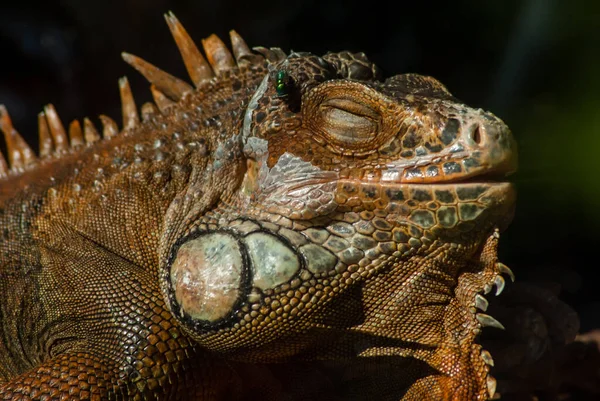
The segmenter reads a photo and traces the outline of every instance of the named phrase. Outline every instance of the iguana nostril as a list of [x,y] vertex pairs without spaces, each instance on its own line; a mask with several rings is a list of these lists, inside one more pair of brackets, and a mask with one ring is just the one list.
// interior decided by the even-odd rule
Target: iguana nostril
[[470,138],[475,144],[480,145],[482,141],[483,131],[482,133],[483,128],[478,124],[471,126],[470,129]]

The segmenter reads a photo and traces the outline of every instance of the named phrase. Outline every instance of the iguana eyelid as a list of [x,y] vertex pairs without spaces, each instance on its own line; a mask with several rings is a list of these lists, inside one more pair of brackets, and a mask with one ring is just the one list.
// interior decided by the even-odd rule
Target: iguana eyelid
[[381,115],[377,111],[370,107],[361,103],[357,102],[352,99],[338,98],[334,98],[325,100],[320,106],[321,109],[328,108],[335,108],[353,114],[357,116],[366,118],[374,122],[381,120]]
[[362,146],[373,141],[379,131],[379,125],[377,120],[359,113],[346,107],[340,107],[320,105],[320,125],[325,134],[333,142],[345,147]]

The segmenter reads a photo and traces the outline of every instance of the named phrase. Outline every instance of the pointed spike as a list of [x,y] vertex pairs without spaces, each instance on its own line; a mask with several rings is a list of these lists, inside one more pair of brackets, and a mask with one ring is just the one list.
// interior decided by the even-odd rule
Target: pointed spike
[[63,152],[68,150],[68,141],[67,134],[53,105],[49,104],[50,105],[45,106],[44,111],[49,129],[54,142],[55,150],[59,152]]
[[15,130],[15,141],[16,145],[20,148],[21,153],[25,166],[32,164],[36,162],[37,158],[34,151],[30,147],[20,134]]
[[178,47],[183,60],[189,75],[196,88],[204,81],[212,78],[214,74],[210,66],[206,60],[202,55],[198,48],[187,32],[172,12],[167,13],[169,14],[165,14],[165,19]]
[[478,313],[477,315],[476,313],[476,318],[482,326],[489,327],[494,327],[500,329],[505,330],[505,328],[501,323],[491,316],[483,313]]
[[82,131],[81,126],[78,120],[74,120],[70,123],[69,128],[69,133],[70,143],[71,147],[76,148],[74,147],[82,146],[84,143]]
[[486,295],[490,293],[492,289],[492,284],[488,283],[486,285],[485,283],[484,290],[484,294],[486,294]]
[[235,30],[230,30],[230,39],[232,44],[232,48],[235,59],[238,65],[248,64],[255,60],[262,59],[262,57],[252,52],[244,40]]
[[100,115],[99,117],[102,123],[103,127],[103,137],[106,139],[116,136],[119,132],[118,126],[117,126],[116,122],[109,117],[105,115]]
[[18,169],[22,168],[36,161],[36,158],[34,153],[14,127],[7,110],[4,105],[0,105],[0,130],[4,132],[6,142],[10,165],[11,168]]
[[171,100],[154,85],[151,85],[150,89],[154,100],[162,114],[169,108],[174,106],[176,103]]
[[236,66],[234,59],[227,47],[214,33],[207,38],[202,40],[202,44],[208,59],[208,61],[212,67],[216,75],[219,76],[225,71],[229,70]]
[[139,125],[139,116],[137,110],[137,108],[127,77],[123,77],[118,80],[121,100],[122,105],[123,127],[124,130],[130,130]]
[[4,134],[10,168],[11,169],[19,169],[23,168],[23,161],[19,150],[16,146],[14,142],[13,133],[12,133],[14,129],[7,111],[4,105],[0,105],[0,130]]
[[38,126],[39,146],[39,150],[40,158],[44,158],[51,155],[53,151],[53,142],[47,122],[46,116],[44,112],[40,112],[38,115]]
[[486,381],[487,388],[489,395],[489,396],[493,400],[496,393],[497,382],[495,378],[490,375],[488,375]]
[[145,102],[147,103],[144,103],[141,109],[141,113],[142,121],[146,122],[149,121],[155,116],[159,114],[159,111],[156,105],[150,102]]
[[475,307],[482,311],[486,311],[489,305],[487,300],[486,299],[486,298],[479,294],[476,294],[475,297]]
[[8,111],[5,105],[4,104],[0,104],[0,128],[5,134],[7,130],[7,127],[13,128],[12,126],[12,122],[8,113]]
[[162,92],[173,100],[179,100],[184,94],[193,90],[191,86],[185,82],[161,70],[155,66],[136,56],[123,52],[122,57],[125,61],[137,70],[151,83],[155,85]]
[[496,291],[495,295],[497,296],[501,294],[503,291],[505,287],[505,282],[504,278],[500,275],[498,275],[494,280],[494,282],[496,286]]
[[231,39],[233,53],[236,60],[237,61],[244,56],[248,56],[253,54],[248,46],[242,37],[234,30],[230,30],[229,35],[230,33],[230,41]]
[[280,48],[278,47],[272,47],[271,50],[276,56],[278,59],[279,60],[285,60],[287,57],[286,53]]
[[486,364],[493,367],[494,366],[494,362],[492,357],[488,350],[482,349],[481,352],[481,357]]
[[287,57],[283,51],[279,48],[267,48],[261,46],[257,47],[254,47],[253,50],[261,54],[266,58],[269,63],[276,63],[283,60]]
[[504,264],[500,262],[499,262],[495,264],[497,265],[496,266],[500,272],[500,273],[507,274],[510,278],[513,283],[515,280],[515,276],[511,269],[507,266]]
[[8,175],[9,169],[8,165],[4,156],[0,151],[0,177],[4,177]]
[[87,118],[84,118],[84,137],[87,144],[90,144],[95,142],[99,140],[100,139],[100,135],[95,127],[89,118],[85,117]]
[[271,51],[271,50],[265,47],[261,46],[256,46],[251,49],[263,55],[268,62],[271,63],[274,61],[274,55]]

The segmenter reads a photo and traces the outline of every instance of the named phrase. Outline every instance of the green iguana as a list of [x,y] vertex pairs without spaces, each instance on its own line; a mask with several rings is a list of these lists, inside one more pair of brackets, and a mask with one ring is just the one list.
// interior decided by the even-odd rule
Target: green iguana
[[493,114],[463,105],[436,79],[411,73],[384,78],[363,53],[337,52],[321,56],[263,48],[250,49],[236,32],[231,32],[233,55],[214,34],[202,42],[204,57],[173,14],[165,16],[194,86],[128,53],[122,57],[149,80],[155,102],[142,105],[139,115],[126,77],[119,81],[123,115],[122,130],[109,117],[101,116],[102,136],[89,119],[73,122],[66,131],[51,104],[39,116],[39,156],[35,155],[14,128],[5,107],[0,108],[0,127],[6,137],[8,160],[0,159],[0,399],[265,400],[483,400],[495,396],[496,381],[489,373],[494,359],[476,340],[484,326],[502,328],[502,324],[487,313],[486,293],[501,293],[511,271],[496,259],[499,234],[511,220],[516,193],[504,177],[516,170],[516,145],[507,126]]

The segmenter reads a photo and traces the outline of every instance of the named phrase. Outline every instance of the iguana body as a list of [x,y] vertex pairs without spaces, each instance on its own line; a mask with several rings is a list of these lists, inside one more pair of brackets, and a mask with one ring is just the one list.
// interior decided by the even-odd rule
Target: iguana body
[[203,41],[207,63],[172,14],[167,19],[197,89],[128,54],[123,57],[150,80],[157,107],[145,104],[140,119],[126,80],[120,80],[124,121],[121,133],[110,119],[103,117],[103,140],[86,119],[83,130],[75,123],[67,135],[51,106],[40,115],[40,160],[36,159],[14,130],[5,110],[0,110],[1,127],[7,137],[10,168],[4,163],[0,194],[2,237],[0,267],[0,395],[5,399],[183,399],[187,400],[312,399],[451,400],[486,399],[495,393],[495,381],[489,374],[490,354],[475,342],[483,325],[501,326],[484,312],[488,303],[481,295],[504,285],[501,273],[511,272],[496,259],[497,234],[510,222],[514,201],[512,185],[498,180],[516,169],[516,150],[509,130],[496,116],[461,104],[435,79],[409,74],[380,80],[376,67],[361,54],[333,53],[320,57],[305,53],[286,56],[278,49],[257,49],[261,54],[252,53],[234,32],[232,38],[235,59],[216,36]]

